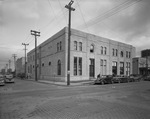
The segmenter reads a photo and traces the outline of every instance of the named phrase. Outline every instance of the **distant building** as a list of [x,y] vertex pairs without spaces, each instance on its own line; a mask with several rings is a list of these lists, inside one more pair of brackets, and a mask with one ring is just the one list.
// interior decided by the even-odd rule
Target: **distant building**
[[149,75],[150,75],[150,49],[145,49],[147,50],[142,50],[141,53],[141,57],[139,57],[133,58],[133,74]]
[[18,58],[16,62],[16,75],[21,74],[19,73],[24,73],[25,71],[25,58],[23,57],[19,58]]
[[[103,75],[128,75],[132,74],[132,58],[135,57],[135,47],[132,46],[127,44],[115,41],[105,38],[97,36],[76,30],[71,29],[71,34],[70,65],[70,69],[71,81],[84,80],[88,80],[91,78],[96,78],[98,74]],[[37,65],[38,75],[38,79],[42,79],[60,81],[67,81],[67,67],[68,45],[68,28],[64,28],[53,36],[38,46],[37,51],[38,58],[37,59],[38,67]],[[33,79],[35,75],[35,53],[34,49],[27,53],[28,61],[28,72],[31,76]]]

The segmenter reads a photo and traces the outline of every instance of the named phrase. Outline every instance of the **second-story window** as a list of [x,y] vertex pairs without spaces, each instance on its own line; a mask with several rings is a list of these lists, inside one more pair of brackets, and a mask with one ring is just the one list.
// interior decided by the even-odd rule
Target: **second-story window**
[[115,49],[113,49],[112,54],[114,57],[115,55]]
[[120,56],[123,57],[123,51],[121,51]]
[[59,50],[59,43],[57,43],[57,53]]
[[62,42],[60,40],[60,52],[62,49]]
[[101,46],[101,54],[103,54],[103,46]]
[[90,52],[93,53],[94,51],[94,47],[93,43],[90,47]]
[[77,41],[74,41],[74,50],[77,50]]
[[104,47],[104,52],[105,56],[107,53],[107,49],[108,48]]
[[82,42],[79,42],[79,51],[82,51]]

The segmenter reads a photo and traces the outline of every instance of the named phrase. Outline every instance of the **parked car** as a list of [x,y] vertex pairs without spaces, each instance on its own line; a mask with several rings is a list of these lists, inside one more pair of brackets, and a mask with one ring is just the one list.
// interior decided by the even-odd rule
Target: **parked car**
[[128,78],[125,76],[117,76],[113,77],[113,82],[116,83],[123,83],[128,82]]
[[144,81],[150,81],[150,75],[144,77]]
[[142,80],[142,76],[137,74],[138,75],[134,74],[131,74],[129,77],[129,79],[133,81],[134,82],[136,82]]
[[94,81],[94,84],[103,84],[101,85],[106,84],[112,84],[113,83],[112,78],[113,80],[113,76],[111,75],[104,75],[98,78]]
[[3,75],[1,73],[0,75],[0,85],[4,85],[3,86],[5,85],[5,80]]
[[6,74],[5,77],[5,81],[6,83],[10,82],[14,83],[15,81],[14,76],[13,78],[13,74]]

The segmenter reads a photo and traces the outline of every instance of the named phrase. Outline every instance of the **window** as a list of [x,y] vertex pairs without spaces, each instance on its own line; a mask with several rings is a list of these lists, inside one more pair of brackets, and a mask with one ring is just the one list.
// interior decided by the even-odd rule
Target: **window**
[[113,49],[112,55],[115,56],[115,49]]
[[43,68],[44,67],[44,63],[42,63]]
[[78,68],[79,72],[79,75],[82,75],[82,59],[83,58],[79,57],[79,68],[78,66],[79,70]]
[[74,75],[77,75],[77,57],[74,57]]
[[61,75],[61,61],[59,59],[57,65],[57,71],[58,69],[57,74],[60,75]]
[[77,41],[74,41],[74,50],[77,50]]
[[128,58],[128,51],[126,51],[126,58]]
[[93,43],[90,47],[90,52],[93,53],[94,51],[94,47]]
[[60,52],[62,49],[62,42],[60,40]]
[[121,51],[120,56],[123,57],[123,51]]
[[124,62],[120,62],[120,75],[124,75]]
[[116,48],[116,56],[118,56],[118,50]]
[[112,73],[113,75],[117,75],[117,63],[118,62],[114,61],[112,63]]
[[57,43],[57,53],[59,50],[59,43]]
[[49,62],[49,67],[51,64],[51,62]]
[[82,42],[79,42],[79,51],[82,51]]
[[101,46],[101,54],[103,54],[103,46]]
[[129,51],[129,58],[131,58],[131,53]]
[[104,47],[104,52],[105,56],[107,53],[107,49],[108,48]]

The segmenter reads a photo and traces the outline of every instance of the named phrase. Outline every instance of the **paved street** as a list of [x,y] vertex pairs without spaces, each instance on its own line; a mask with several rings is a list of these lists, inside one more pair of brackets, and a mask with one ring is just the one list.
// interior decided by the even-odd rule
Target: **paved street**
[[143,81],[139,82],[125,83],[118,84],[102,85],[94,85],[68,86],[70,87],[65,86],[61,86],[43,83],[38,83],[38,82],[16,79],[16,83],[10,83],[0,87],[0,119],[150,119],[150,82]]

